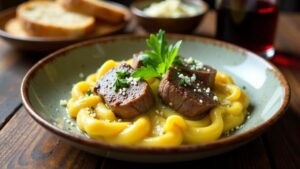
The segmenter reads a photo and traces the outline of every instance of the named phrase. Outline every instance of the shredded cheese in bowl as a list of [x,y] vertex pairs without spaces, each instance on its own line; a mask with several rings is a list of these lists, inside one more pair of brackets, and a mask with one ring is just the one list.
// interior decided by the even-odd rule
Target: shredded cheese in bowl
[[143,11],[145,15],[153,17],[157,17],[176,18],[185,17],[194,16],[204,11],[204,8],[202,8],[202,9],[195,6],[194,5],[185,3],[180,0],[166,0],[164,1],[159,2],[155,3],[152,3],[149,7],[144,9]]

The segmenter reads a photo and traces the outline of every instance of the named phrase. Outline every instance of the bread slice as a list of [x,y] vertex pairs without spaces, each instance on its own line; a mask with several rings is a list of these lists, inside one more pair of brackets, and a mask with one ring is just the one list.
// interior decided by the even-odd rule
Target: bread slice
[[82,36],[89,32],[93,31],[95,23],[95,19],[93,17],[82,14],[67,11],[57,3],[49,1],[31,1],[20,5],[17,9],[17,16],[20,21],[23,28],[28,34],[32,36],[47,37],[75,37]]
[[[85,36],[83,36],[83,38],[87,38],[91,37],[107,35],[122,29],[123,28],[125,23],[116,25],[105,22],[97,21],[94,28],[93,32],[90,33]],[[23,38],[37,37],[39,36],[34,36],[30,35],[24,30],[22,25],[19,19],[18,18],[14,18],[12,19],[11,19],[5,24],[4,29],[6,32],[12,35]],[[58,37],[47,37],[47,39],[56,38]],[[38,38],[42,38],[44,37],[40,37]]]
[[5,28],[4,28],[6,32],[8,32],[10,34],[20,37],[25,37],[23,38],[30,37],[30,36],[23,28],[19,20],[20,19],[14,18],[12,19],[11,19],[5,24]]
[[126,15],[127,11],[120,7],[112,4],[106,1],[98,0],[57,0],[62,6],[69,10],[86,14],[97,18],[110,23],[119,23],[125,20]]

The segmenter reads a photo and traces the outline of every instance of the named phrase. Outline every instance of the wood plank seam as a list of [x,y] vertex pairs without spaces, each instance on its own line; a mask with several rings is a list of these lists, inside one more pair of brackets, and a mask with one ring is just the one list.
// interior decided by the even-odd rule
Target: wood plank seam
[[20,110],[22,106],[22,103],[18,104],[13,110],[12,113],[7,116],[4,120],[3,123],[0,123],[0,132],[2,129],[9,121],[15,114],[17,112],[19,111],[17,110]]

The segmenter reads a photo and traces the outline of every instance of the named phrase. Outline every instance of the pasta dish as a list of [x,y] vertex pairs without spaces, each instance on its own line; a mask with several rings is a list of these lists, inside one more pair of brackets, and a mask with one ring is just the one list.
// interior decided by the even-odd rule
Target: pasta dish
[[67,104],[67,110],[70,117],[75,118],[79,129],[83,131],[91,138],[111,143],[141,146],[159,147],[176,146],[184,144],[189,144],[210,142],[218,139],[225,133],[243,124],[247,113],[247,109],[249,102],[246,93],[238,86],[234,82],[231,76],[216,70],[210,66],[192,58],[185,58],[177,55],[182,41],[177,42],[176,44],[167,46],[165,38],[164,31],[160,31],[158,34],[150,36],[146,42],[150,49],[133,55],[133,58],[126,61],[120,61],[108,60],[94,73],[87,76],[85,80],[77,83],[73,86],[71,93],[71,97]]

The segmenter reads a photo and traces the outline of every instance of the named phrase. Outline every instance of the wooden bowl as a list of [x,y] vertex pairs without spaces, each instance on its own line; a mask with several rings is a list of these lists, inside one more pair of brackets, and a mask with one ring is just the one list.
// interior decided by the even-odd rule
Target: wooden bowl
[[25,107],[34,120],[47,129],[69,143],[79,148],[105,157],[128,161],[151,162],[175,162],[184,161],[207,157],[225,152],[231,150],[248,142],[258,136],[280,118],[284,113],[288,105],[290,97],[290,89],[286,80],[280,71],[274,66],[255,54],[239,47],[227,43],[209,39],[184,35],[171,35],[167,37],[169,41],[173,43],[179,40],[183,40],[180,55],[194,58],[202,61],[227,74],[231,75],[238,86],[244,86],[246,92],[252,105],[251,116],[243,125],[231,135],[211,142],[195,144],[183,145],[172,147],[142,147],[116,144],[95,140],[88,137],[77,128],[76,120],[70,118],[64,107],[60,106],[60,100],[68,100],[71,96],[70,92],[74,83],[82,80],[78,74],[87,75],[94,72],[108,59],[121,60],[125,60],[131,58],[133,53],[147,49],[145,44],[146,36],[141,36],[121,35],[123,36],[108,37],[84,42],[67,47],[49,55],[32,67],[23,79],[21,90],[22,99]]
[[194,0],[185,0],[185,2],[205,9],[201,12],[198,14],[194,16],[186,17],[172,18],[158,17],[152,17],[145,15],[143,11],[142,10],[146,7],[147,7],[154,2],[158,2],[162,0],[137,0],[131,4],[130,9],[133,14],[137,19],[138,22],[146,31],[151,32],[156,32],[160,29],[162,29],[170,33],[190,33],[197,28],[197,27],[201,22],[208,10],[208,5],[204,1]]
[[6,23],[11,19],[16,17],[16,8],[7,9],[7,10],[0,12],[0,37],[1,37],[10,44],[17,49],[25,51],[36,52],[48,52],[53,51],[71,44],[89,39],[100,37],[116,33],[124,29],[129,21],[131,20],[132,16],[128,8],[119,4],[115,4],[122,7],[127,12],[125,21],[121,23],[112,25],[108,23],[97,21],[96,27],[93,33],[82,37],[68,38],[53,38],[31,37],[22,37],[11,34],[5,31],[5,27]]

